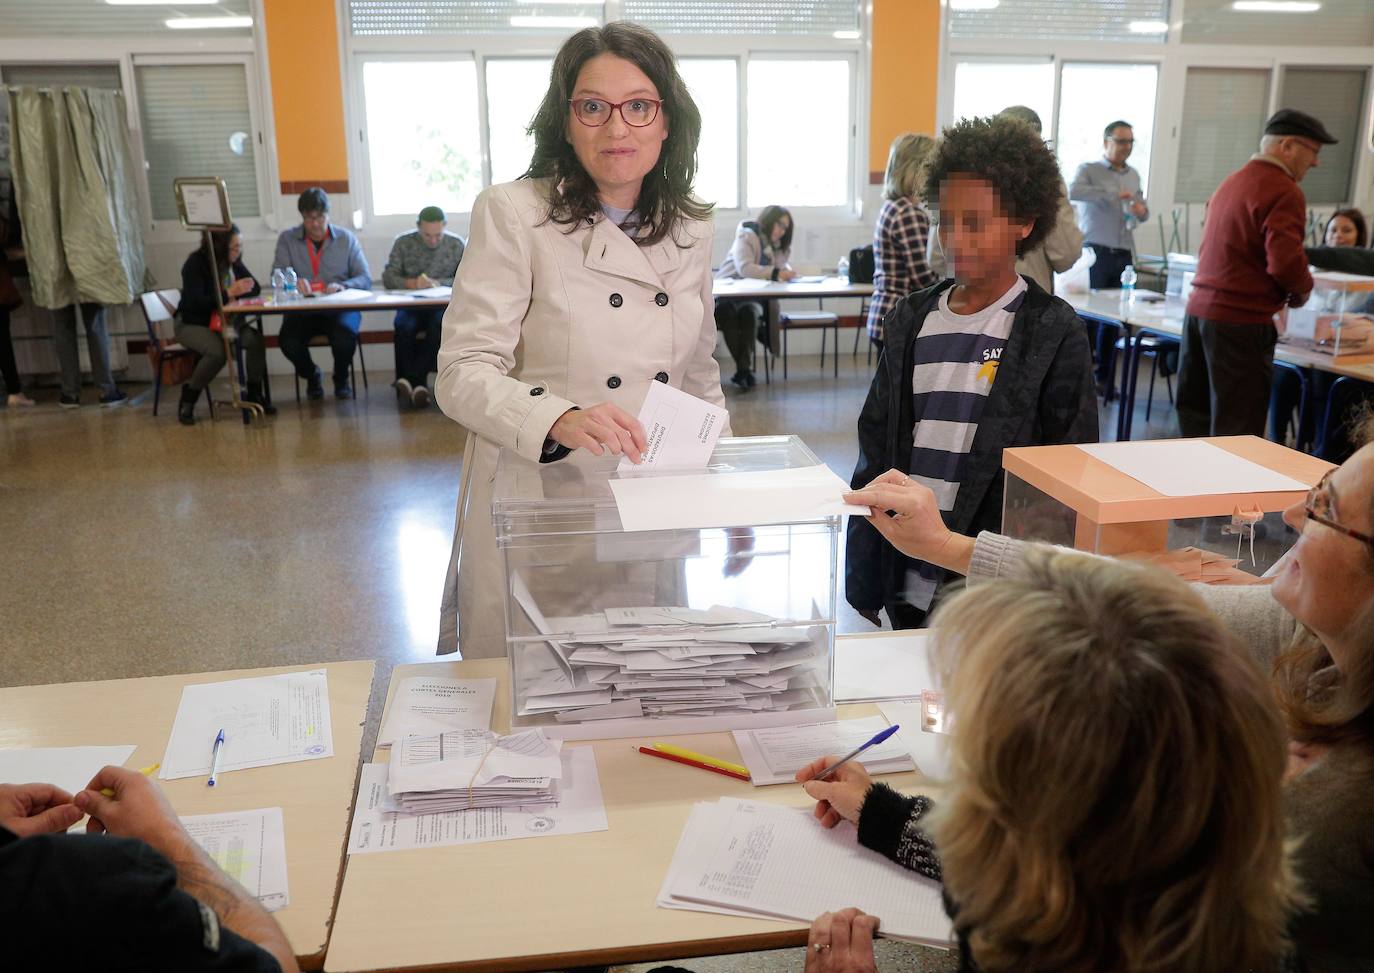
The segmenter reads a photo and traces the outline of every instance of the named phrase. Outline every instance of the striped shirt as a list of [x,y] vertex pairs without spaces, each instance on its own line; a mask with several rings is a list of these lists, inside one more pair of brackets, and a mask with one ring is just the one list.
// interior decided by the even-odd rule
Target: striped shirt
[[[914,343],[912,389],[915,422],[908,474],[932,490],[941,511],[947,515],[953,510],[981,414],[993,384],[999,362],[1028,286],[1020,276],[1009,290],[983,310],[965,316],[949,309],[950,288],[941,293],[936,309],[925,320]],[[928,610],[942,572],[937,567],[922,562],[907,574],[905,599],[913,608]]]
[[867,327],[870,338],[881,340],[883,336],[882,321],[903,296],[937,283],[940,277],[931,269],[928,260],[929,218],[922,206],[908,197],[885,201],[879,214],[874,233],[874,291],[868,308]]

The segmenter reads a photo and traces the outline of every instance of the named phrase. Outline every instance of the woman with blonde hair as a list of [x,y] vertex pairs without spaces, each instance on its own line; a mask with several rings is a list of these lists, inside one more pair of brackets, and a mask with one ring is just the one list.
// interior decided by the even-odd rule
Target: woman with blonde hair
[[[823,825],[855,821],[861,843],[944,883],[947,904],[959,935],[965,970],[1073,973],[1108,970],[1129,973],[1274,969],[1286,945],[1285,926],[1296,895],[1288,870],[1281,788],[1286,759],[1284,729],[1261,670],[1186,585],[1155,568],[1039,548],[1027,552],[1019,576],[966,590],[937,612],[932,664],[940,671],[950,729],[950,775],[939,802],[904,797],[848,764],[835,782],[808,781],[829,763],[826,757],[800,772]],[[827,945],[813,929],[813,952]]]
[[874,234],[874,290],[868,306],[867,328],[871,340],[881,349],[883,338],[883,320],[902,297],[937,283],[940,277],[930,268],[928,247],[930,220],[918,194],[924,182],[926,166],[936,147],[936,140],[929,135],[906,133],[897,137],[891,144],[884,180],[884,202],[879,214]]

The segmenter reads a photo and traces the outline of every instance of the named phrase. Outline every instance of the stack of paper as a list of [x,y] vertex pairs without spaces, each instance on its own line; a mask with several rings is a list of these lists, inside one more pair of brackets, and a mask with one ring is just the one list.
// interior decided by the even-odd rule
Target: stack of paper
[[539,729],[501,737],[487,730],[468,729],[427,737],[407,737],[395,742],[388,777],[388,788],[394,809],[414,813],[557,803],[558,782],[562,775],[561,742],[548,739]]
[[455,729],[469,728],[484,729],[489,728],[496,684],[496,679],[461,680],[435,676],[417,676],[401,680],[388,708],[386,720],[377,738],[377,746],[389,746],[398,739],[413,736],[430,736]]
[[[797,771],[824,755],[844,756],[888,727],[887,720],[877,716],[861,719],[732,731],[755,786],[793,782]],[[909,771],[915,768],[906,748],[897,738],[890,739],[866,751],[857,759],[868,772],[877,774]]]
[[943,946],[954,941],[952,924],[944,911],[940,886],[857,844],[857,830],[847,825],[827,830],[815,822],[809,810],[724,798],[715,804],[699,803],[693,808],[657,900],[661,907],[811,923],[820,914],[855,907],[880,919],[880,934],[890,938]]
[[1185,548],[1157,553],[1146,553],[1126,555],[1129,559],[1145,561],[1174,573],[1186,582],[1213,585],[1249,585],[1265,583],[1265,579],[1248,573],[1238,567],[1240,560],[1228,558],[1223,555],[1194,547]]
[[513,591],[540,632],[573,634],[514,647],[514,670],[520,716],[553,713],[561,722],[610,718],[708,716],[732,712],[778,711],[815,705],[818,683],[810,666],[824,656],[824,626],[778,625],[779,620],[759,612],[717,605],[705,610],[677,607],[620,608],[572,618],[543,618],[521,584]]

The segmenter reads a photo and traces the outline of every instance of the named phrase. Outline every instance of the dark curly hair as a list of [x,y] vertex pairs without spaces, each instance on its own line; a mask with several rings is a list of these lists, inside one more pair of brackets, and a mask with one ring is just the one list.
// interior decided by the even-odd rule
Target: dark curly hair
[[928,165],[924,199],[938,201],[941,184],[953,176],[960,175],[986,181],[994,187],[1009,216],[1019,222],[1034,222],[1031,232],[1017,246],[1018,257],[1036,247],[1054,228],[1057,219],[1062,179],[1055,157],[1036,133],[1024,122],[1002,117],[965,119],[943,130],[939,144]]
[[634,63],[652,81],[663,103],[661,109],[668,124],[668,135],[662,144],[659,162],[644,178],[635,211],[644,230],[635,240],[641,246],[653,245],[675,230],[680,220],[709,220],[713,208],[692,196],[701,126],[701,115],[677,69],[672,51],[655,33],[637,24],[622,21],[578,31],[564,42],[553,63],[548,89],[527,131],[536,140],[532,160],[522,178],[549,178],[562,192],[552,192],[546,219],[571,228],[602,211],[596,185],[579,161],[566,133],[571,120],[570,101],[582,66],[596,56],[609,53]]

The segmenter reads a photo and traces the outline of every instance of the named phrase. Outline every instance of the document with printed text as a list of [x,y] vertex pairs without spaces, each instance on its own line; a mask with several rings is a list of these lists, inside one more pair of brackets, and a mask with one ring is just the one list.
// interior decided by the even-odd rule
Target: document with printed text
[[434,676],[418,676],[401,680],[390,705],[386,721],[378,735],[377,746],[388,746],[400,739],[412,736],[431,736],[455,729],[484,729],[489,728],[496,684],[496,679],[461,680]]
[[670,470],[698,470],[706,468],[718,439],[728,422],[727,411],[662,382],[649,382],[649,390],[638,416],[648,442],[640,463],[635,465],[627,456],[619,463],[618,472],[636,474]]
[[182,817],[181,822],[190,836],[226,874],[235,879],[269,911],[276,911],[289,905],[289,897],[282,808],[273,808]]

